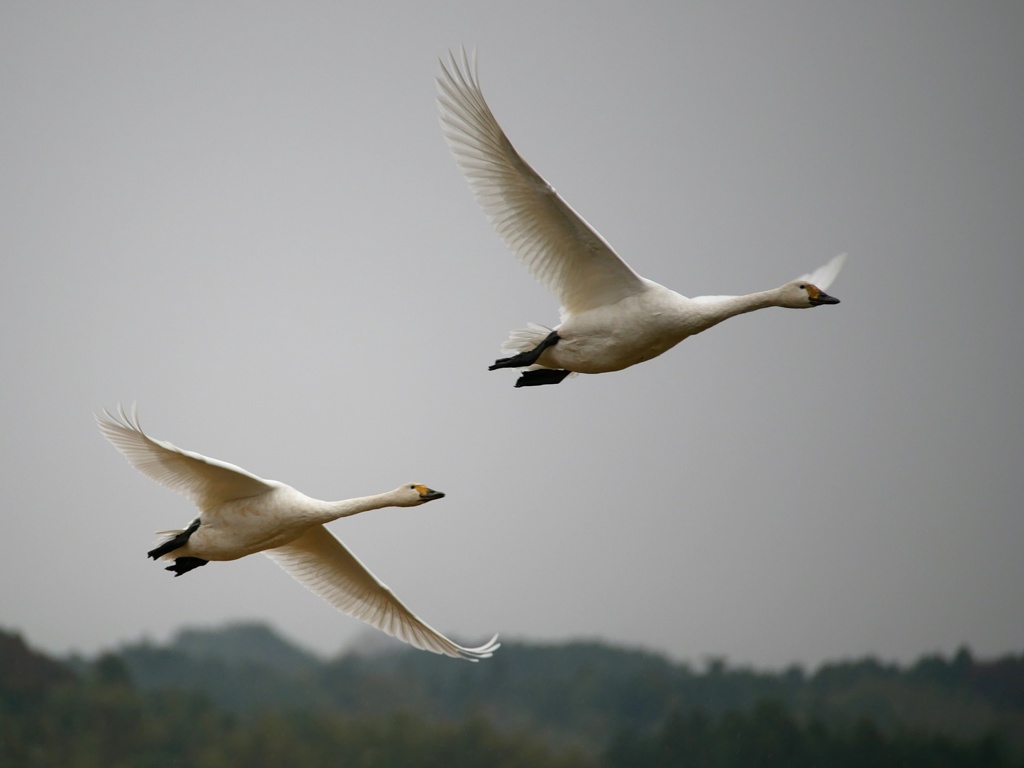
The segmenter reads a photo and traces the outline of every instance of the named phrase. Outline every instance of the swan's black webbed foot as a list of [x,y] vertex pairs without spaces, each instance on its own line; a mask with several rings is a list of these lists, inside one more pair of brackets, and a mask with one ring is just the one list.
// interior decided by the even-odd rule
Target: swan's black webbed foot
[[515,384],[516,388],[522,387],[537,386],[552,384],[557,384],[564,380],[572,371],[557,369],[538,369],[523,372]]
[[552,331],[549,335],[534,348],[525,352],[522,352],[511,357],[499,359],[493,365],[489,366],[488,370],[494,370],[502,368],[511,368],[526,367],[535,364],[543,352],[548,348],[555,345],[560,339],[556,331]]
[[185,545],[190,537],[200,527],[200,519],[196,518],[185,531],[183,531],[147,553],[147,556],[155,560]]
[[174,572],[175,578],[196,568],[206,565],[209,561],[200,558],[192,557],[179,557],[174,560],[173,565],[166,567],[165,570]]

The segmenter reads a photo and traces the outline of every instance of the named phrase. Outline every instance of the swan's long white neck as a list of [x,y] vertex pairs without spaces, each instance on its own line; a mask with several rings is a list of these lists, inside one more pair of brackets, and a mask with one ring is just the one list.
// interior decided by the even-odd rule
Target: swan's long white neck
[[744,295],[730,296],[706,296],[694,297],[691,301],[701,315],[703,320],[701,330],[705,330],[731,317],[772,306],[780,306],[779,289],[772,289],[765,291]]
[[314,500],[310,516],[313,522],[324,524],[340,518],[354,515],[367,511],[397,505],[397,495],[395,491],[390,491],[385,493],[337,501],[324,501]]

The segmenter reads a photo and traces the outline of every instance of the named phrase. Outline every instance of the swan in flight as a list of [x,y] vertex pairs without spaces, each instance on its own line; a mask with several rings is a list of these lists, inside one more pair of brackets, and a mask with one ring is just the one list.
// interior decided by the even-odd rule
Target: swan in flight
[[167,569],[179,576],[212,560],[227,561],[262,551],[294,578],[343,613],[351,615],[419,649],[473,661],[490,657],[498,647],[497,635],[480,647],[466,648],[455,643],[418,618],[337,539],[323,524],[368,510],[393,506],[410,508],[445,496],[421,484],[406,484],[383,494],[332,502],[316,500],[283,483],[260,478],[236,466],[181,449],[165,441],[152,438],[142,431],[134,408],[130,416],[119,406],[116,416],[107,411],[95,418],[103,435],[145,476],[189,498],[201,511],[186,529],[158,532],[171,537],[148,553],[148,557],[174,561]]
[[470,64],[463,48],[461,66],[450,52],[448,66],[442,61],[437,79],[440,120],[445,139],[476,197],[500,236],[538,281],[557,295],[561,302],[561,323],[553,329],[534,324],[512,332],[503,349],[516,354],[497,360],[489,369],[525,368],[515,387],[557,384],[572,373],[600,373],[620,370],[656,357],[687,338],[736,315],[768,307],[807,308],[840,302],[825,292],[840,271],[845,253],[812,273],[774,289],[741,296],[706,296],[687,298],[634,272],[595,230],[589,226],[515,150],[491,112],[480,87],[475,60]]

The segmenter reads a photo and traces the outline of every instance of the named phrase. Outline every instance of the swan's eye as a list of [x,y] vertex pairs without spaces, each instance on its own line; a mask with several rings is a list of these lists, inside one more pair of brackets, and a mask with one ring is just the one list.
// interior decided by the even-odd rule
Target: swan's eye
[[798,287],[801,289],[806,290],[807,287],[806,284],[802,284]]

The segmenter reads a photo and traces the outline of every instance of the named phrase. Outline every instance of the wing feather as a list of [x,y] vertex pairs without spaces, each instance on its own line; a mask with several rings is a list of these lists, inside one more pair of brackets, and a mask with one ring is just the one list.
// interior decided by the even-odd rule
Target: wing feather
[[481,91],[474,61],[470,64],[463,48],[461,67],[451,53],[448,67],[441,61],[441,72],[437,79],[440,121],[445,138],[477,199],[500,236],[536,279],[560,298],[564,313],[573,314],[614,302],[643,290],[646,282],[626,264],[594,229],[590,227],[516,151],[495,119]]
[[827,290],[837,277],[845,261],[847,254],[842,253],[832,259],[824,265],[809,273],[803,275],[797,280],[806,280],[822,290]]
[[149,437],[141,428],[134,408],[129,416],[119,404],[116,416],[104,408],[104,417],[95,417],[102,433],[127,459],[137,470],[158,483],[187,497],[203,511],[222,502],[258,495],[274,488],[272,481],[266,481],[234,465],[178,448],[170,443]]
[[497,636],[477,648],[466,648],[455,643],[425,623],[414,614],[382,583],[324,526],[318,524],[287,545],[265,551],[266,555],[299,582],[340,611],[359,619],[390,635],[419,649],[472,661],[490,657],[499,646]]

